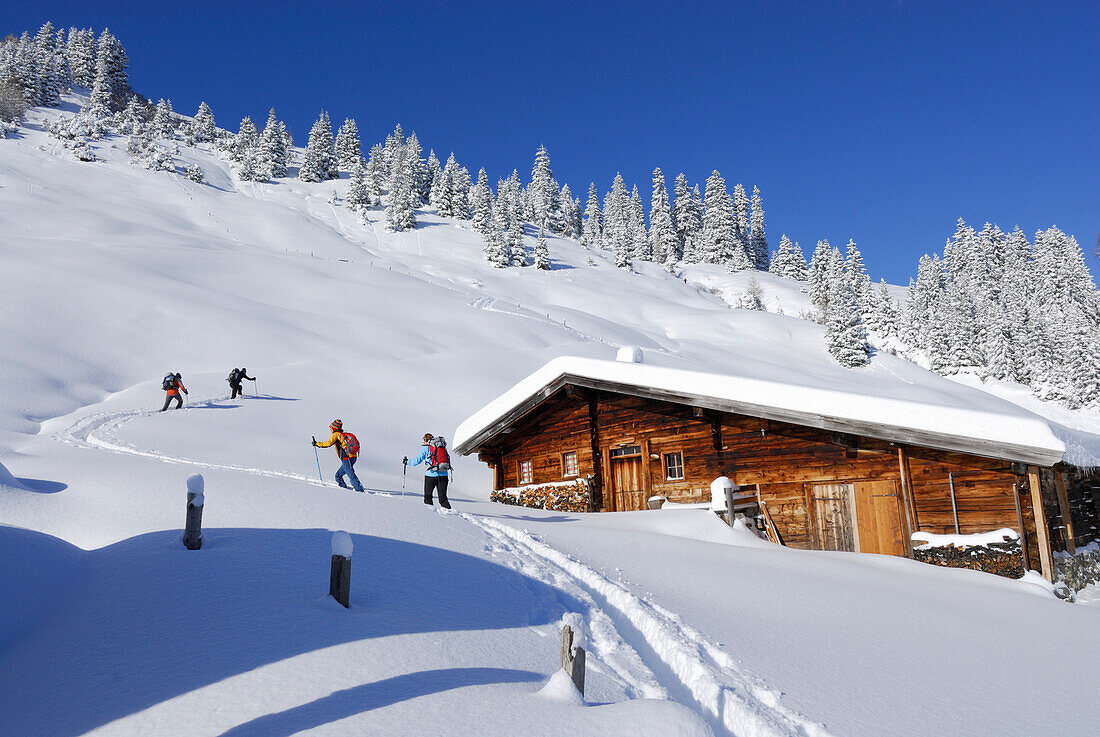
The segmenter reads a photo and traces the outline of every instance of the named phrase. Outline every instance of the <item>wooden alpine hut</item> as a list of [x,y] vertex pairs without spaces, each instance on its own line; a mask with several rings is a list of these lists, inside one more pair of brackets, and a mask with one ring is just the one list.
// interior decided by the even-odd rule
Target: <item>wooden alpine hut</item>
[[912,532],[970,534],[1009,528],[1018,533],[1024,569],[1040,570],[1047,579],[1053,578],[1052,549],[1072,550],[1075,542],[1066,480],[1081,511],[1078,525],[1095,536],[1097,514],[1088,477],[1061,462],[1067,449],[1045,419],[984,393],[953,383],[950,395],[899,386],[896,396],[866,394],[617,361],[564,357],[555,359],[470,417],[456,431],[453,450],[464,455],[474,453],[492,468],[495,492],[576,483],[586,489],[587,511],[645,510],[653,497],[684,503],[711,502],[710,482],[724,475],[762,508],[779,539],[790,547],[913,556]]

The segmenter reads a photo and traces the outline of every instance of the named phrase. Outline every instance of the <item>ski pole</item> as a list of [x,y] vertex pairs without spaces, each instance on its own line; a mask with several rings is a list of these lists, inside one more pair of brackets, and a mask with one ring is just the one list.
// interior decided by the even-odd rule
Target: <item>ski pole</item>
[[252,380],[254,384],[254,390],[255,396],[259,397],[258,386],[258,380],[256,379],[252,379]]
[[407,457],[403,457],[403,468],[402,491],[403,496],[406,489],[406,479],[408,459]]
[[318,473],[319,475],[319,480],[323,482],[323,477],[320,466],[319,459],[319,454],[317,450],[316,441],[314,436],[311,436],[312,441],[315,452],[315,458],[317,462]]

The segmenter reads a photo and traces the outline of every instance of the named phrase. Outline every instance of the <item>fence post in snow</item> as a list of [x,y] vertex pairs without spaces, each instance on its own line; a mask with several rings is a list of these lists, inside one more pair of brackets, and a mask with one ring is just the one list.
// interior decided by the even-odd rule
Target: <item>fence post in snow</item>
[[332,551],[329,595],[333,596],[344,608],[349,608],[351,559],[353,550],[353,545],[349,534],[344,531],[338,531],[332,535]]
[[570,677],[582,697],[584,693],[585,671],[585,650],[581,647],[573,647],[574,634],[570,625],[564,624],[562,632],[561,667]]
[[185,530],[183,540],[185,547],[189,550],[197,550],[201,548],[202,539],[201,526],[202,514],[204,503],[204,477],[200,474],[193,474],[187,478],[187,504]]

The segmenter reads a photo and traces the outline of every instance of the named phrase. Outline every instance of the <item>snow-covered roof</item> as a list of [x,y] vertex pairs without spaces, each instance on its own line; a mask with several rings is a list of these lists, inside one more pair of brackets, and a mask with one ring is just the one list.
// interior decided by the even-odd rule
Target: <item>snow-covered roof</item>
[[1054,434],[1048,422],[1037,415],[960,384],[957,404],[859,394],[857,385],[835,389],[776,382],[752,377],[714,374],[642,364],[562,356],[546,364],[460,424],[454,435],[454,450],[463,455],[471,453],[504,430],[508,425],[539,405],[566,384],[638,396],[920,446],[1049,467],[1062,460],[1067,448]]

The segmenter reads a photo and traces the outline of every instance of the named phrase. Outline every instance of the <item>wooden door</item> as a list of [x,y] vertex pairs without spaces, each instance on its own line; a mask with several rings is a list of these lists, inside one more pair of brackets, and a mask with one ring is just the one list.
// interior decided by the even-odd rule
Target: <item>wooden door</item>
[[904,536],[901,515],[901,501],[896,481],[891,480],[855,482],[854,490],[859,546],[860,552],[893,555],[905,555]]
[[647,509],[642,479],[642,456],[612,458],[611,463],[613,492],[615,496],[615,511],[631,511]]
[[810,487],[813,512],[815,537],[818,549],[856,552],[858,543],[854,498],[854,489],[852,484],[817,484]]

